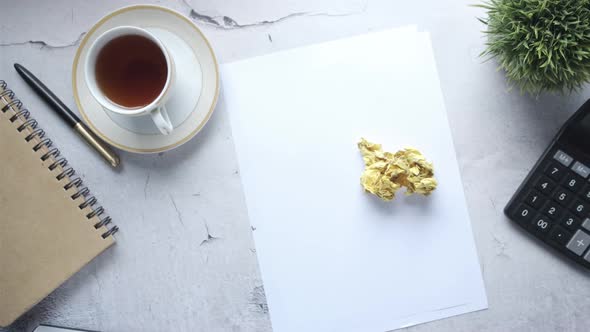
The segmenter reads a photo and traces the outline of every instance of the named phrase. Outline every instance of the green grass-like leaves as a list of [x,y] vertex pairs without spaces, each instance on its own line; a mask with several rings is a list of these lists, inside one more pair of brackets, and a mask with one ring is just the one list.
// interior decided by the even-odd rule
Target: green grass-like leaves
[[582,85],[590,80],[590,0],[490,0],[478,6],[487,10],[488,18],[479,20],[488,26],[486,33],[488,37],[487,48],[481,55],[496,58],[509,80],[525,92],[536,95],[544,91],[559,92],[578,90]]

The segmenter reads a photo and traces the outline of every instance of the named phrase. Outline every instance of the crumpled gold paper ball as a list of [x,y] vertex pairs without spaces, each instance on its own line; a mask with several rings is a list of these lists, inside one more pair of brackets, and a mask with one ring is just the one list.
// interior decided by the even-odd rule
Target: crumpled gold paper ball
[[428,195],[435,190],[437,186],[432,163],[428,162],[422,154],[418,150],[411,148],[406,148],[395,153],[384,152],[380,144],[371,143],[362,137],[357,146],[361,152],[365,165],[365,169],[361,176],[361,184],[366,191],[376,195],[386,201],[394,199],[397,191],[402,187],[406,187],[406,194],[409,195],[416,193],[424,195]]

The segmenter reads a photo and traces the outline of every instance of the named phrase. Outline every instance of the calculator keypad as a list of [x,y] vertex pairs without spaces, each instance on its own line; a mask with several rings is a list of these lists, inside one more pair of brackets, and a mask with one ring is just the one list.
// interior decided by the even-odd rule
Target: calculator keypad
[[588,247],[590,244],[590,235],[580,230],[578,230],[566,245],[567,249],[568,249],[574,253],[579,256],[581,256]]
[[533,216],[535,212],[529,207],[525,205],[521,204],[516,210],[514,214],[514,216],[519,222],[524,223],[528,222]]
[[558,203],[563,206],[567,206],[571,201],[574,195],[573,193],[565,189],[557,189],[553,194],[551,198]]
[[541,176],[537,182],[535,189],[539,190],[542,194],[548,195],[552,192],[556,185],[555,182],[554,182],[547,177],[545,176]]
[[573,173],[571,174],[566,175],[562,181],[562,185],[571,191],[575,192],[581,189],[585,182],[584,179],[583,179]]
[[555,243],[561,246],[565,246],[569,241],[571,238],[571,234],[570,234],[564,229],[558,225],[556,225],[550,232],[550,240]]
[[590,168],[572,154],[558,150],[551,154],[547,154],[545,160],[541,160],[538,167],[529,176],[529,182],[525,183],[522,188],[506,211],[510,217],[531,232],[537,237],[570,256],[575,256],[574,260],[583,261],[590,268],[590,228]]
[[535,231],[543,233],[546,233],[550,230],[552,225],[553,225],[553,221],[549,218],[543,215],[537,215],[537,217],[533,219],[532,226]]
[[553,156],[553,160],[555,160],[559,162],[566,167],[569,167],[573,160],[573,159],[571,156],[560,150],[557,150]]
[[590,185],[588,185],[582,190],[581,191],[581,197],[585,200],[589,202],[590,202]]
[[525,199],[525,203],[526,203],[534,208],[540,209],[547,201],[547,198],[546,198],[537,191],[535,190],[530,190]]
[[590,175],[590,168],[589,168],[585,165],[577,161],[576,161],[572,167],[571,169],[580,176],[585,179]]
[[569,213],[560,219],[560,223],[563,227],[572,232],[578,229],[581,223],[580,219],[570,213]]
[[542,213],[549,217],[551,219],[556,219],[560,217],[563,212],[562,207],[556,202],[551,200],[546,203],[542,209]]
[[565,175],[567,171],[567,170],[563,165],[553,162],[555,163],[550,163],[546,168],[544,173],[550,178],[556,181],[560,181]]
[[585,217],[588,213],[588,210],[589,204],[581,200],[577,199],[578,200],[575,200],[571,207],[571,210],[573,210],[575,214],[576,214],[581,217]]

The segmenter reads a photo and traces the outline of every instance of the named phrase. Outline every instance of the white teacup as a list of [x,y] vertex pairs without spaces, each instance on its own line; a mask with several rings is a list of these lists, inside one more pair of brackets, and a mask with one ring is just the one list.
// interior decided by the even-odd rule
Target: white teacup
[[[161,41],[151,33],[141,28],[130,26],[120,26],[107,31],[98,37],[90,47],[85,62],[85,78],[89,89],[94,98],[107,110],[124,116],[135,117],[149,114],[155,125],[163,135],[167,135],[172,132],[173,126],[171,122],[165,106],[167,99],[171,94],[171,89],[175,74],[174,64],[168,52]],[[160,49],[165,57],[167,68],[167,77],[163,88],[159,95],[146,106],[135,108],[130,108],[119,105],[108,98],[99,87],[96,78],[96,64],[98,55],[101,49],[113,39],[128,35],[138,35],[146,38],[154,42]]]

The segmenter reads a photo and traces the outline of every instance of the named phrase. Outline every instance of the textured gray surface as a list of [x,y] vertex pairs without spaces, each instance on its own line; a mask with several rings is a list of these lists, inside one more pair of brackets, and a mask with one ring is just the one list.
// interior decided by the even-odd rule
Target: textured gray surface
[[[234,147],[226,113],[216,112],[207,126],[195,139],[180,148],[164,154],[145,156],[122,153],[124,168],[114,173],[47,109],[14,72],[12,65],[16,61],[30,68],[70,105],[74,105],[70,82],[71,64],[78,39],[99,17],[129,2],[107,1],[58,1],[46,2],[1,0],[2,18],[0,25],[0,77],[8,82],[46,129],[122,229],[117,237],[118,245],[89,265],[6,331],[29,331],[39,322],[106,331],[270,331],[271,328],[234,153]],[[501,212],[504,205],[561,124],[584,101],[590,89],[566,97],[542,96],[536,99],[511,91],[493,62],[482,63],[478,56],[483,48],[482,26],[475,19],[482,11],[468,6],[476,1],[304,0],[299,1],[253,0],[228,0],[220,1],[154,1],[191,16],[211,40],[221,63],[293,47],[391,27],[416,23],[421,30],[430,31],[461,171],[490,306],[487,310],[413,327],[408,331],[587,331],[590,325],[590,275],[543,248],[510,224]]]

